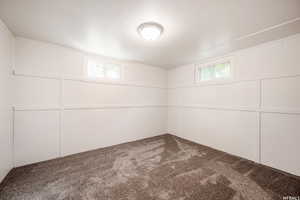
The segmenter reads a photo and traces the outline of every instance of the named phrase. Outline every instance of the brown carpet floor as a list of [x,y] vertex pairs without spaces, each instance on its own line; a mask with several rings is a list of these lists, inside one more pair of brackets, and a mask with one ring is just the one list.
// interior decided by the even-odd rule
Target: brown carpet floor
[[0,187],[0,200],[42,200],[53,199],[92,200],[96,199],[103,200],[222,200],[257,200],[280,199],[289,196],[295,197],[300,196],[300,181],[299,177],[292,176],[216,150],[181,139],[171,135],[160,136],[92,151],[14,169],[9,174]]

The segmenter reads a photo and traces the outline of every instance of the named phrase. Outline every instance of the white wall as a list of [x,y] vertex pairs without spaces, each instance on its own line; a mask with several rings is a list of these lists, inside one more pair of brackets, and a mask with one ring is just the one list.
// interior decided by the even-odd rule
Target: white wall
[[10,78],[11,68],[13,60],[12,57],[13,37],[12,35],[2,21],[0,19],[0,183],[6,175],[13,166],[12,161],[12,137],[11,133],[12,117],[12,111],[10,101],[10,85],[11,81]]
[[[16,38],[15,45],[15,61],[13,81],[14,92],[13,96],[14,114],[14,158],[15,166],[19,166],[98,148],[161,134],[167,132],[258,162],[295,174],[300,175],[300,158],[297,154],[300,129],[299,125],[300,117],[300,65],[300,34],[290,37],[260,45],[255,47],[231,53],[234,63],[234,80],[230,81],[211,84],[195,84],[194,77],[194,64],[178,67],[168,72],[168,90],[166,89],[167,83],[167,72],[162,69],[135,63],[118,61],[84,53],[52,44],[20,38]],[[87,80],[85,70],[86,56],[100,61],[115,62],[123,66],[122,80],[118,82],[104,82]]]
[[[194,78],[195,64],[183,66],[168,71],[168,132],[233,154],[295,174],[300,176],[300,158],[299,154],[300,122],[300,34],[239,51],[229,54],[233,58],[234,70],[234,79],[226,82],[218,82],[211,84],[195,84]],[[218,58],[213,58],[203,62],[212,61]]]
[[[124,62],[84,53],[52,44],[17,37],[15,43],[15,66],[13,103],[15,107],[14,120],[14,136],[15,166],[19,166],[85,151],[166,133],[167,97],[167,71],[159,68],[130,62]],[[91,57],[101,62],[111,62],[121,64],[123,68],[121,81],[111,82],[91,81],[86,76],[86,57]]]

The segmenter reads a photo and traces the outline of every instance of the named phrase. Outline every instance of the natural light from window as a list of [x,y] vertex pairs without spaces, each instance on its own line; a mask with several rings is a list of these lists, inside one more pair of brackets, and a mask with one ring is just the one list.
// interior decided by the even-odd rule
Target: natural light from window
[[95,79],[100,79],[115,80],[119,80],[121,77],[121,66],[117,64],[109,63],[98,63],[94,61],[90,60],[89,59],[87,68],[87,73],[88,77]]
[[221,62],[205,65],[197,67],[197,71],[198,77],[197,75],[199,81],[209,81],[213,80],[226,79],[231,77],[231,62],[229,61],[224,61],[226,62]]

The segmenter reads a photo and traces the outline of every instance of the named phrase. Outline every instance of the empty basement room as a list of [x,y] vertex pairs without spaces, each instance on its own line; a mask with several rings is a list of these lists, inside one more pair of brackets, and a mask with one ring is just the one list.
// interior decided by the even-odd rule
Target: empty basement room
[[300,200],[300,0],[134,0],[0,0],[0,200]]

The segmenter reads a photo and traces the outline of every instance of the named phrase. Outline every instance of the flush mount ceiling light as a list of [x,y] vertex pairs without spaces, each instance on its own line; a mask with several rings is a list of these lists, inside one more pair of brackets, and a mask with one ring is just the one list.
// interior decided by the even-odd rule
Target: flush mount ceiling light
[[162,25],[159,24],[154,22],[148,22],[141,24],[137,29],[137,30],[141,37],[145,39],[146,40],[153,40],[151,41],[158,39],[163,32],[163,28]]

